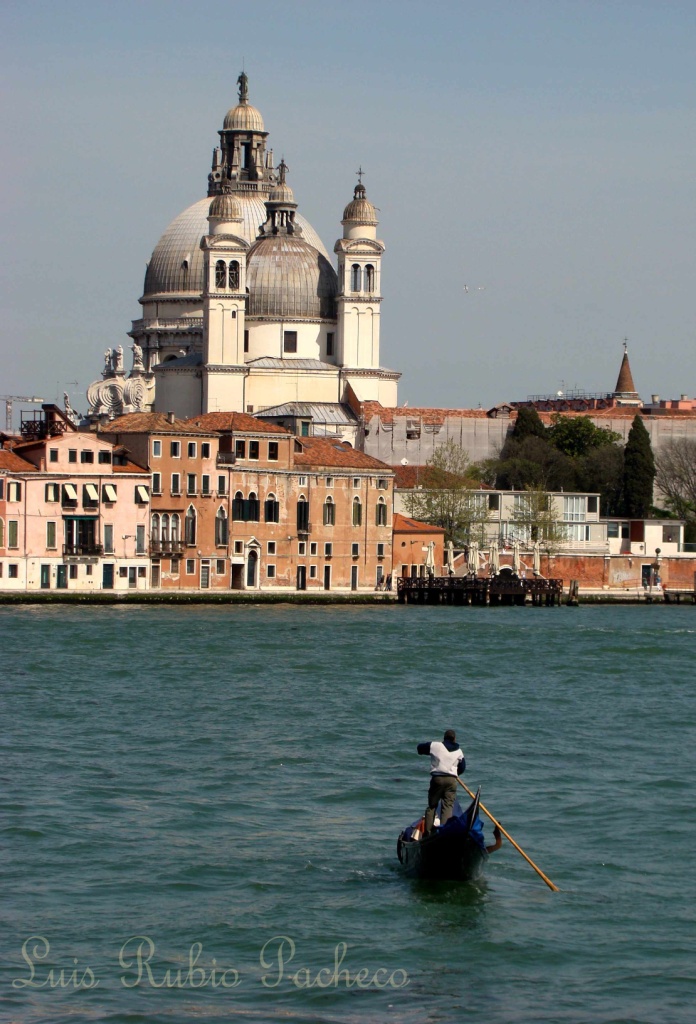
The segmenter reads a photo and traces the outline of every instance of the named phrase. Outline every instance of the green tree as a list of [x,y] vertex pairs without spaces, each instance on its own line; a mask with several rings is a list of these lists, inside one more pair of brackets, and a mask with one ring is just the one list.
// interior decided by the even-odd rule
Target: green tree
[[623,512],[624,449],[622,445],[610,444],[599,448],[591,449],[583,459],[577,461],[579,465],[578,478],[578,490],[599,493],[601,514],[607,516],[621,516]]
[[636,415],[629,433],[625,450],[624,463],[624,493],[623,497],[624,507],[624,515],[634,518],[647,518],[650,514],[653,498],[653,489],[656,473],[655,462],[649,436],[640,416]]
[[522,406],[518,408],[516,420],[510,436],[519,441],[529,436],[534,436],[542,439],[546,437],[547,431],[535,407],[533,406]]
[[621,439],[619,434],[605,428],[597,427],[588,416],[564,416],[556,413],[553,418],[553,424],[548,431],[548,439],[555,448],[567,456],[574,458],[582,457],[595,448],[599,448],[616,443]]
[[576,489],[576,469],[571,459],[551,446],[546,440],[535,435],[528,435],[520,440],[511,437],[506,441],[497,464],[496,486],[502,489],[522,490],[526,487],[539,487],[545,490]]
[[542,487],[527,487],[524,492],[516,498],[516,506],[511,517],[518,534],[531,541],[539,540],[545,550],[555,550],[567,536],[567,528],[560,513],[556,508],[551,497]]
[[472,465],[466,451],[450,439],[436,450],[432,458],[428,462],[421,478],[421,487],[410,492],[405,499],[405,507],[411,517],[440,527],[445,530],[445,540],[461,546],[475,539],[482,540],[485,523],[489,520],[488,493],[471,488]]

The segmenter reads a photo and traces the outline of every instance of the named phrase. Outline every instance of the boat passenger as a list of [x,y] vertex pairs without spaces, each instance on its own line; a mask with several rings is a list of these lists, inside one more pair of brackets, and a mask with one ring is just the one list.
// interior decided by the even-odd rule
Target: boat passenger
[[440,824],[444,825],[452,815],[457,792],[457,777],[465,771],[465,756],[456,741],[455,730],[449,729],[445,733],[442,741],[419,743],[416,750],[419,755],[429,755],[431,760],[431,776],[428,794],[428,807],[425,813],[425,823],[424,836],[428,836],[433,830],[435,811],[438,805],[442,801]]

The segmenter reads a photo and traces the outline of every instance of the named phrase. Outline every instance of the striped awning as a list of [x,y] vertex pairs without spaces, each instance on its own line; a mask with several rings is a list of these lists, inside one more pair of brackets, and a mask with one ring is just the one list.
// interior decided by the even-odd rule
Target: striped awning
[[149,500],[149,492],[147,487],[143,485],[136,485],[135,492],[136,490],[136,503],[147,503]]
[[117,499],[117,495],[115,486],[111,484],[105,484],[103,488],[104,494],[104,499],[109,502],[115,502]]
[[97,487],[93,484],[89,483],[85,485],[85,490],[87,495],[90,500],[94,501],[98,501],[99,497]]

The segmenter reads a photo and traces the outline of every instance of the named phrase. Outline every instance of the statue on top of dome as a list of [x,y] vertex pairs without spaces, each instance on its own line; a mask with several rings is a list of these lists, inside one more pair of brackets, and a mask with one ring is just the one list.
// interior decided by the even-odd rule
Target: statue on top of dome
[[236,81],[239,87],[239,99],[242,104],[248,102],[248,78],[245,72],[243,70]]
[[279,165],[277,169],[279,174],[279,183],[283,186],[286,182],[286,175],[289,170],[289,168],[284,159],[283,156]]

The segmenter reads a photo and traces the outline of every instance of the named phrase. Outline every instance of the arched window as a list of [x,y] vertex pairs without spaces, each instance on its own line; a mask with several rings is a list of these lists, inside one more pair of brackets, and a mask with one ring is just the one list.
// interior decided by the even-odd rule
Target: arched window
[[250,492],[247,504],[248,513],[246,517],[246,521],[259,522],[260,504],[256,493]]
[[332,497],[327,495],[323,508],[323,524],[326,526],[331,526],[335,525],[335,505]]
[[240,276],[240,266],[237,260],[229,262],[229,288],[234,291],[239,290]]
[[243,494],[240,490],[235,493],[232,505],[232,519],[235,521],[244,521],[244,516],[245,506]]
[[375,273],[373,265],[369,264],[365,266],[365,291],[369,293],[374,292],[375,282]]
[[302,493],[297,503],[297,530],[301,532],[307,532],[309,528],[309,503],[304,495]]
[[384,499],[380,498],[376,507],[376,526],[387,526],[387,506]]
[[158,513],[154,513],[151,518],[151,539],[153,546],[159,546],[160,542],[160,516]]
[[196,541],[196,515],[195,510],[191,504],[187,510],[184,522],[184,540],[187,545],[195,545]]
[[220,507],[216,515],[215,524],[215,541],[216,545],[226,545],[228,542],[228,537],[229,533],[228,528],[228,520],[224,508]]
[[264,520],[268,523],[279,523],[279,503],[274,494],[269,494],[266,499],[264,505]]
[[352,523],[354,527],[360,526],[362,522],[362,506],[359,497],[356,496],[353,501]]
[[174,513],[171,518],[171,538],[173,542],[178,542],[180,539],[180,517],[178,513]]
[[358,293],[361,289],[361,268],[359,264],[353,264],[351,268],[351,290]]
[[222,260],[217,260],[215,268],[215,283],[216,289],[223,289],[226,287],[227,273],[226,263]]
[[161,525],[161,534],[163,543],[168,543],[170,539],[170,517],[168,513],[164,513],[162,516]]

